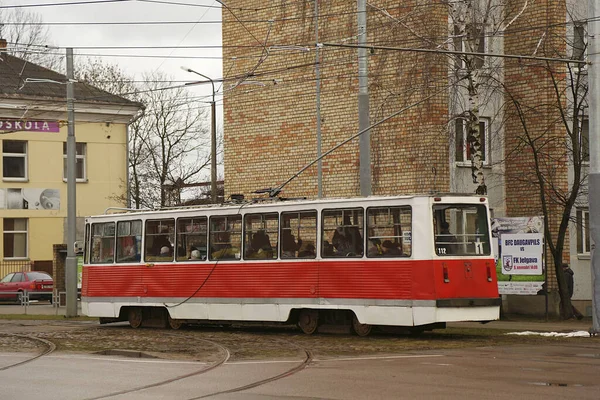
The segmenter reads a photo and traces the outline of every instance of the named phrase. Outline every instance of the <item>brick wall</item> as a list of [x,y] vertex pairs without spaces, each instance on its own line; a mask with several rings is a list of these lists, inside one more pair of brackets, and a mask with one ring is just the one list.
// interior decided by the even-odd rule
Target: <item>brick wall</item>
[[[506,59],[505,66],[506,98],[507,103],[506,114],[506,207],[508,216],[542,215],[539,180],[535,172],[535,158],[537,157],[547,188],[552,186],[566,193],[568,189],[568,155],[565,144],[565,130],[560,119],[559,110],[567,105],[565,89],[566,67],[564,63],[548,63],[541,61]],[[563,0],[531,3],[505,34],[505,54],[535,54],[542,57],[555,57],[566,58],[565,35],[566,8]],[[548,189],[549,206],[548,221],[551,232],[556,232],[562,216],[561,206],[553,202]],[[548,257],[550,289],[556,287],[552,258]],[[535,154],[531,148],[523,142],[527,140],[534,140],[539,153]],[[569,241],[568,236],[564,250],[564,260],[568,261]],[[509,2],[513,7],[512,12],[518,11],[518,1]],[[559,102],[556,90],[560,92],[562,97]]]
[[[277,186],[316,158],[316,105],[313,1],[282,2],[278,1],[233,0],[226,3],[241,21],[274,21],[271,26],[268,22],[247,22],[241,25],[227,9],[223,9],[224,75],[227,79],[224,85],[224,167],[226,196],[235,193],[249,194],[255,189]],[[430,99],[372,130],[371,149],[373,194],[392,194],[426,192],[434,188],[441,191],[449,191],[449,150],[446,124],[448,116],[447,59],[441,55],[376,50],[370,55],[369,70],[370,118],[373,123],[426,97]],[[322,153],[358,131],[357,98],[357,50],[326,47],[321,52],[321,87]],[[447,8],[436,2],[423,6],[423,1],[379,1],[377,7],[387,11],[391,16],[368,6],[368,42],[384,46],[407,47],[432,47],[447,35]],[[323,160],[323,193],[325,197],[360,195],[358,139],[340,148]],[[356,2],[333,0],[320,3],[319,42],[356,44]],[[285,188],[284,195],[317,197],[317,168],[315,164]],[[306,47],[311,51],[282,50],[278,45]],[[266,42],[270,50],[267,59],[261,44]],[[243,82],[238,78],[249,75]],[[436,176],[431,172],[436,167]]]

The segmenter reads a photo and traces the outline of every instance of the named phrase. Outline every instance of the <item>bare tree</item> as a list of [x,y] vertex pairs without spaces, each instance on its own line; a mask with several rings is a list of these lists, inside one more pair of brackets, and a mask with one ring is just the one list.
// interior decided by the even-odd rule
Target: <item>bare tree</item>
[[129,186],[128,190],[132,205],[136,208],[152,208],[173,205],[168,192],[170,187],[191,185],[200,182],[200,175],[210,164],[210,139],[207,125],[208,105],[194,100],[192,94],[185,88],[175,84],[166,76],[158,71],[144,74],[141,85],[137,83],[117,65],[104,62],[98,59],[87,59],[78,69],[78,78],[106,91],[142,103],[145,109],[143,115],[132,122],[129,126]]
[[0,36],[9,42],[8,53],[12,55],[53,70],[63,70],[63,55],[59,53],[57,49],[53,48],[47,27],[40,25],[42,19],[40,15],[36,13],[27,11],[21,8],[17,8],[10,10],[0,10]]
[[[454,0],[446,2],[449,12],[449,24],[451,43],[454,50],[462,53],[451,56],[455,73],[453,79],[456,88],[453,107],[455,116],[466,121],[466,143],[471,163],[471,173],[473,182],[476,186],[475,193],[483,195],[487,194],[487,188],[483,171],[484,159],[480,128],[480,115],[481,97],[483,93],[490,93],[494,91],[495,81],[502,81],[499,65],[501,61],[482,55],[488,51],[489,38],[498,36],[502,33],[521,15],[528,5],[528,0],[520,2],[500,0]],[[508,12],[514,2],[519,7],[515,13]],[[512,15],[511,19],[506,19],[506,15]],[[466,102],[461,101],[466,94]]]
[[[146,113],[135,128],[140,131],[133,136],[138,138],[147,156],[143,161],[133,180],[139,180],[140,184],[136,190],[142,194],[142,190],[151,188],[152,194],[146,193],[146,197],[131,196],[137,204],[148,206],[168,206],[167,186],[175,183],[182,184],[198,182],[200,173],[211,164],[209,155],[210,141],[209,130],[206,124],[208,113],[208,106],[195,101],[187,89],[173,84],[168,77],[158,71],[144,75],[144,84],[141,89],[142,100],[146,106]],[[145,181],[141,180],[142,175]]]
[[[535,103],[526,100],[520,87],[513,85],[504,87],[507,103],[507,117],[518,120],[521,128],[515,135],[515,145],[506,161],[527,159],[527,165],[533,167],[534,174],[514,174],[510,177],[523,186],[533,186],[538,188],[539,202],[545,221],[544,237],[550,252],[559,289],[562,316],[567,319],[574,316],[567,284],[562,269],[569,225],[574,222],[573,209],[579,204],[587,204],[587,181],[589,154],[589,140],[586,117],[588,88],[587,73],[584,64],[555,62],[533,62],[527,66],[549,85],[545,88],[541,88]],[[563,27],[556,32],[548,30],[543,44],[539,50],[549,57],[562,58],[570,57],[575,61],[584,61],[586,48],[584,19],[571,14],[571,31],[568,35]]]

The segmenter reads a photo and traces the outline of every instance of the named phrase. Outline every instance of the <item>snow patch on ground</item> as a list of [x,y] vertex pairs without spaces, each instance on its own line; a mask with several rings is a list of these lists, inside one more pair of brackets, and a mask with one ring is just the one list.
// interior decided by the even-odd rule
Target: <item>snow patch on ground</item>
[[511,335],[519,335],[523,336],[528,335],[536,335],[550,337],[589,337],[590,333],[587,331],[577,331],[564,333],[554,332],[542,332],[526,331],[521,332],[511,332],[506,334]]

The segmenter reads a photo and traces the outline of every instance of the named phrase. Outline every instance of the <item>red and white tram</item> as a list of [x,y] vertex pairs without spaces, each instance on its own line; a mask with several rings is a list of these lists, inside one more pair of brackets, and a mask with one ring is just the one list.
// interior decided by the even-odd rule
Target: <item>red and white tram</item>
[[125,211],[86,218],[85,246],[81,302],[84,315],[100,318],[101,322],[128,321],[133,328],[159,320],[176,329],[184,323],[205,322],[228,323],[239,321],[297,323],[305,333],[313,333],[321,324],[346,323],[359,335],[367,335],[373,326],[410,328],[418,331],[442,326],[451,321],[487,321],[498,319],[500,303],[490,236],[489,213],[486,197],[448,194],[313,200],[274,200],[156,211]]

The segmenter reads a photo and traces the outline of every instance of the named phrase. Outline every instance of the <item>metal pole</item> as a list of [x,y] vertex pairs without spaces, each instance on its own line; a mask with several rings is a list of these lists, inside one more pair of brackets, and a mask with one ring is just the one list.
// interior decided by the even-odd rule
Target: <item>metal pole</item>
[[65,281],[66,289],[66,317],[77,317],[77,261],[75,253],[76,229],[76,143],[74,125],[74,89],[73,48],[66,48],[67,75],[67,108],[68,124],[67,147],[67,251]]
[[[367,45],[367,25],[366,0],[357,0],[358,32],[358,45],[363,47],[359,47],[358,52],[358,78],[359,82],[358,105],[359,131],[369,128],[370,124],[369,119],[368,69],[367,49],[363,46]],[[366,131],[359,139],[360,177],[360,190],[361,196],[367,196],[371,195],[371,173],[370,150],[370,132]]]
[[[217,203],[216,170],[216,112],[215,91],[215,87],[214,82],[211,78],[196,71],[192,69],[187,67],[181,66],[184,71],[196,74],[206,79],[211,82],[212,90],[211,115],[211,200],[212,204]],[[204,83],[202,82],[195,82],[191,84]]]
[[212,91],[211,114],[211,201],[213,204],[217,203],[217,187],[216,183],[217,179],[216,146],[216,110],[215,95],[214,82],[210,79],[212,86]]
[[318,188],[318,198],[322,198],[323,195],[322,190],[322,166],[321,153],[322,151],[321,146],[322,142],[321,133],[321,100],[320,98],[321,94],[320,71],[320,59],[319,28],[318,22],[319,6],[319,0],[315,0],[315,41],[316,45],[315,50],[315,65],[316,87],[316,119],[317,141],[317,157],[319,160],[317,166]]
[[600,0],[589,0],[588,21],[588,56],[590,64],[588,73],[589,87],[589,148],[590,160],[588,181],[589,187],[589,206],[591,250],[591,264],[590,262],[592,285],[592,324],[591,333],[600,334],[600,254],[597,250],[600,245],[600,119],[600,42],[600,23],[596,16],[600,9]]

